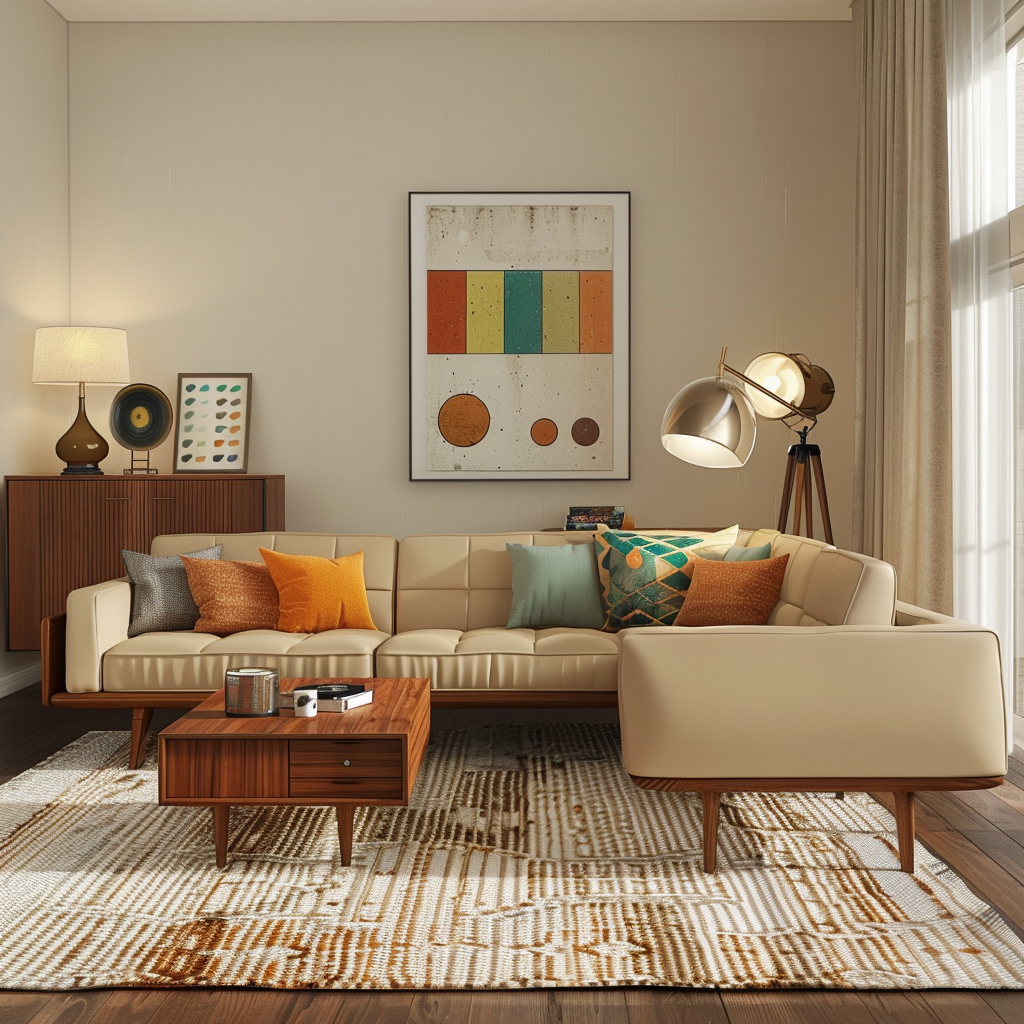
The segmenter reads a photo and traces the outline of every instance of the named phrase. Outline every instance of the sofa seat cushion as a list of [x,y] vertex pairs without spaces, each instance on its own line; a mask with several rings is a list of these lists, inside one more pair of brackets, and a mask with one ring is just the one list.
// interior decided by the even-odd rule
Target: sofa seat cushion
[[544,629],[521,628],[513,629],[497,626],[464,631],[445,629],[423,629],[400,633],[386,640],[377,651],[377,675],[385,677],[428,677],[434,689],[475,689],[590,690],[614,691],[616,687],[619,637],[599,630],[557,627]]
[[340,629],[314,634],[285,633],[275,630],[249,630],[224,637],[198,632],[153,632],[128,639],[111,647],[103,657],[103,690],[123,692],[161,690],[177,691],[218,689],[222,686],[227,668],[260,665],[278,670],[282,677],[368,677],[374,675],[373,654],[388,634],[375,630]]

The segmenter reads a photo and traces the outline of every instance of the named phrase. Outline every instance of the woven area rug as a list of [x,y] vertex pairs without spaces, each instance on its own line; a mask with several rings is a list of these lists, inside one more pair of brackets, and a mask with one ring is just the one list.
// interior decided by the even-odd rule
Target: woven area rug
[[918,845],[916,875],[898,871],[893,818],[867,795],[749,795],[724,798],[717,875],[701,871],[701,808],[696,795],[646,792],[635,787],[621,767],[616,726],[535,724],[435,732],[409,808],[367,808],[356,813],[352,867],[340,867],[334,811],[327,808],[234,808],[227,869],[215,868],[210,811],[157,806],[155,751],[140,771],[127,770],[127,733],[91,733],[0,789],[0,987],[64,989],[109,986],[254,986],[284,988],[471,988],[644,985],[773,988],[1023,987],[1024,944],[950,869]]

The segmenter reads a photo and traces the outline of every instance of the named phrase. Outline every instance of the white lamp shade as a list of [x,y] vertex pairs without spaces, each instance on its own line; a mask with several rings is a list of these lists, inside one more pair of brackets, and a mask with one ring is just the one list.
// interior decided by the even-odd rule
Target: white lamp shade
[[663,446],[672,454],[689,463],[710,468],[737,468],[745,464],[753,449],[756,433],[755,416],[744,390],[735,384],[722,378],[710,377],[691,382],[678,392],[666,410],[661,429]]
[[[755,357],[745,369],[743,374],[793,405],[800,406],[805,394],[805,377],[803,369],[792,356],[779,352],[768,352]],[[792,414],[793,410],[772,399],[755,388],[745,385],[746,394],[758,415],[771,419],[781,419]]]
[[33,382],[40,384],[77,384],[82,382],[101,385],[122,386],[130,382],[126,330],[98,327],[45,327],[36,330],[33,369]]

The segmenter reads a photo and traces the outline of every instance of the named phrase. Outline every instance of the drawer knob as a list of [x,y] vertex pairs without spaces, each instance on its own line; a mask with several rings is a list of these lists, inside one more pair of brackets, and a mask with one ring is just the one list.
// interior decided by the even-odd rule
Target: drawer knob
[[343,760],[343,765],[347,767],[351,765],[351,761],[348,759]]

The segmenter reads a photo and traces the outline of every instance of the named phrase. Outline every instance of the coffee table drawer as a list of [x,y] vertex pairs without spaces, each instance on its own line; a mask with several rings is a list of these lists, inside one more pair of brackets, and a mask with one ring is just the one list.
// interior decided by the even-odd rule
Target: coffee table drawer
[[311,798],[322,797],[329,800],[350,799],[402,799],[403,749],[401,740],[375,739],[291,741],[289,745],[289,792],[292,797]]
[[403,767],[402,744],[400,740],[342,740],[338,741],[290,741],[289,772],[291,778],[319,778],[340,779],[357,777],[370,778],[401,778]]
[[290,781],[290,796],[294,798],[322,798],[328,803],[345,800],[381,800],[402,799],[402,778],[298,778],[292,777]]

